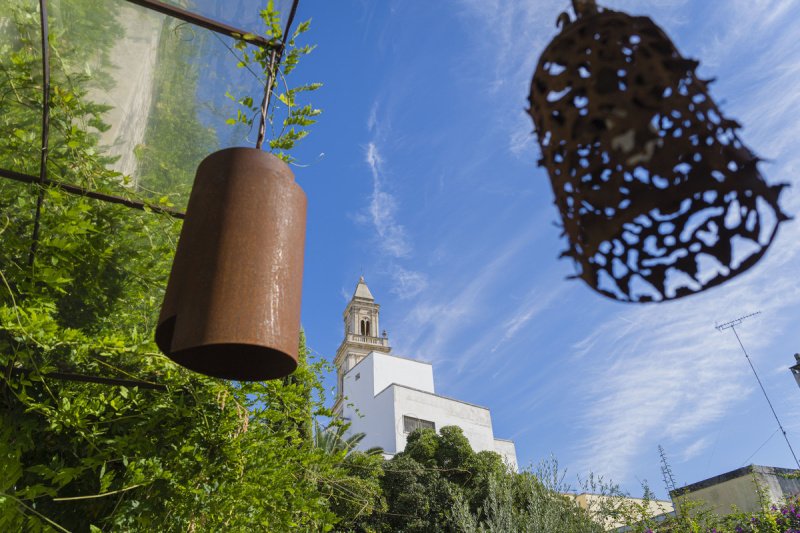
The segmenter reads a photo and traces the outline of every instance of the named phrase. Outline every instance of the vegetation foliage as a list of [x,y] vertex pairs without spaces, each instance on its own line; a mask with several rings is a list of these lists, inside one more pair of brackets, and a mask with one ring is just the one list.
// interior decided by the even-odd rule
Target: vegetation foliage
[[[299,23],[287,41],[282,60],[279,65],[275,65],[273,51],[266,48],[249,46],[248,41],[252,41],[253,35],[245,34],[235,45],[235,49],[240,53],[237,67],[246,69],[258,78],[259,83],[266,89],[269,83],[269,91],[275,93],[277,102],[268,108],[265,119],[270,128],[269,147],[273,153],[288,163],[294,162],[294,158],[288,153],[298,141],[309,135],[308,127],[314,124],[322,111],[311,104],[299,105],[298,100],[305,93],[313,92],[322,87],[322,83],[316,82],[291,87],[286,78],[295,70],[302,58],[312,52],[316,46],[307,44],[299,47],[297,40],[310,29],[311,20]],[[239,106],[236,117],[229,118],[226,123],[234,125],[238,123],[252,126],[261,116],[261,103],[250,94],[238,97],[226,92],[227,97]],[[273,0],[268,0],[266,8],[259,13],[266,26],[266,37],[277,43],[284,37],[280,14],[276,9]]]
[[[310,354],[301,336],[299,369],[288,379],[256,383],[239,383],[209,378],[184,370],[159,353],[151,338],[181,223],[163,214],[138,211],[51,189],[0,179],[0,531],[467,531],[602,531],[603,513],[622,516],[636,531],[798,531],[800,520],[797,500],[753,515],[697,518],[689,515],[656,525],[640,509],[615,507],[589,515],[564,494],[563,476],[552,462],[533,472],[514,473],[492,452],[474,452],[459,427],[410,433],[405,451],[386,461],[378,450],[355,451],[363,436],[347,436],[340,420],[323,430],[319,421],[331,419],[320,380],[328,364]],[[50,115],[51,133],[47,171],[51,179],[133,195],[150,195],[115,170],[101,143],[108,107],[94,102],[93,92],[114,87],[109,51],[121,30],[113,1],[65,0],[52,3]],[[151,113],[144,141],[136,150],[139,180],[180,198],[188,194],[187,162],[216,148],[215,131],[202,124],[194,98],[198,76],[191,49],[162,45],[154,90],[160,107]],[[42,93],[39,18],[35,1],[7,0],[0,9],[0,168],[39,175]],[[295,48],[293,40],[309,28],[304,22],[294,33],[277,82],[285,88],[276,96],[287,114],[276,125],[271,148],[283,153],[304,135],[320,111],[295,101],[300,93],[315,90],[318,84],[289,89],[284,79],[311,47]],[[141,381],[142,386],[123,386],[59,379],[59,372]],[[243,67],[265,66],[266,56],[248,49],[245,35],[239,47]],[[34,255],[30,244],[38,195],[43,195],[40,238]],[[271,2],[263,14],[272,38],[282,36]],[[234,100],[254,112],[253,102],[245,97]],[[249,124],[253,116],[235,119]]]
[[[179,530],[329,530],[339,519],[331,503],[347,486],[350,475],[343,465],[345,452],[314,447],[311,418],[331,414],[324,408],[320,378],[326,363],[310,358],[301,338],[301,364],[290,379],[248,384],[212,379],[185,370],[159,354],[151,338],[181,224],[168,216],[109,204],[54,189],[0,180],[0,404],[0,531]],[[109,85],[107,53],[120,30],[112,3],[64,0],[51,13],[50,147],[47,170],[50,178],[91,188],[137,194],[121,187],[127,179],[111,169],[100,142],[107,107],[93,103],[92,91]],[[0,47],[0,167],[38,175],[42,89],[39,20],[36,2],[13,0],[2,8]],[[191,59],[164,50],[156,89],[165,108],[153,113],[141,148],[139,178],[175,191],[175,174],[193,154],[174,153],[172,139],[177,135],[194,136],[196,150],[213,150],[213,134],[199,123],[191,105],[171,106],[170,100],[192,98],[197,78]],[[56,379],[54,372],[139,380],[164,386],[163,390]],[[30,264],[33,220],[39,193],[44,194],[40,239]],[[59,31],[76,15],[88,31]],[[335,504],[341,515],[350,512],[346,501]],[[362,475],[353,479],[362,495]],[[181,63],[185,71],[166,72]]]

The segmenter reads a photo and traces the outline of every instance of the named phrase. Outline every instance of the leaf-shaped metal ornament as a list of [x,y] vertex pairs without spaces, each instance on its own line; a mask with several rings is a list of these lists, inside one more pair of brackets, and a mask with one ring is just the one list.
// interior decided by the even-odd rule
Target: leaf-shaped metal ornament
[[740,125],[724,116],[708,93],[707,81],[696,77],[697,61],[683,58],[668,37],[650,18],[596,8],[592,0],[573,0],[577,18],[561,16],[562,29],[542,53],[531,84],[530,110],[543,156],[539,164],[547,168],[569,245],[563,255],[575,260],[579,276],[598,292],[620,301],[639,302],[670,300],[705,290],[744,272],[760,259],[774,238],[779,224],[788,219],[777,204],[784,184],[768,185],[757,169],[758,159],[735,134]]

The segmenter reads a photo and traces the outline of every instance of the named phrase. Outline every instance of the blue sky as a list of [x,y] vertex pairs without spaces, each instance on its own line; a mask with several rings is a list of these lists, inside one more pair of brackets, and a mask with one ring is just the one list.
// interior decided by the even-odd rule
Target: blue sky
[[[574,266],[556,258],[564,245],[554,224],[558,219],[548,178],[535,164],[539,153],[525,109],[530,79],[540,52],[556,33],[555,19],[570,3],[566,0],[337,1],[303,0],[298,19],[313,18],[308,40],[319,46],[297,71],[298,79],[325,82],[312,101],[325,112],[297,153],[296,176],[310,198],[302,320],[312,349],[331,359],[342,337],[341,314],[361,272],[382,307],[382,321],[397,354],[434,362],[437,392],[491,407],[496,436],[515,439],[520,464],[534,464],[554,454],[573,480],[592,472],[614,480],[633,493],[641,493],[640,482],[646,479],[659,496],[664,496],[657,445],[664,446],[678,484],[689,483],[752,463],[790,467],[793,461],[732,333],[717,333],[713,324],[761,310],[738,329],[796,449],[800,452],[800,392],[787,369],[800,346],[799,224],[785,223],[766,258],[749,272],[718,288],[674,302],[655,305],[618,304],[595,294],[579,281],[566,281]],[[718,78],[711,91],[725,113],[744,123],[742,138],[767,161],[760,167],[771,182],[795,182],[781,202],[788,213],[800,213],[797,181],[800,167],[800,29],[800,1],[771,0],[607,0],[606,7],[649,16],[663,26],[685,56],[700,58],[702,76]]]

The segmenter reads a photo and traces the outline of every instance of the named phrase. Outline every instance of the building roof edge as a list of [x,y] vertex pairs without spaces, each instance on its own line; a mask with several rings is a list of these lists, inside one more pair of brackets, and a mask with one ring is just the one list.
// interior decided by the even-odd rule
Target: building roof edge
[[487,407],[472,403],[446,396],[416,388],[396,383],[391,383],[375,395],[375,398],[392,387],[396,387],[405,389],[429,395],[434,396],[447,400],[467,405],[481,409],[487,411],[491,410]]

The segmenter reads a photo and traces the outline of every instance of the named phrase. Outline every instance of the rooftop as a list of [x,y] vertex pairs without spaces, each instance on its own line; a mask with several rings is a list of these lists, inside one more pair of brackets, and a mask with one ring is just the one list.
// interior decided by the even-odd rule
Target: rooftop
[[354,298],[361,298],[365,299],[374,300],[374,298],[371,292],[366,284],[363,276],[361,276],[359,281],[355,289]]
[[798,471],[792,469],[757,465],[749,465],[709,478],[670,491],[670,496],[674,498],[678,496],[722,483],[734,479],[744,476],[749,475],[753,472],[768,475],[783,475],[794,474]]

